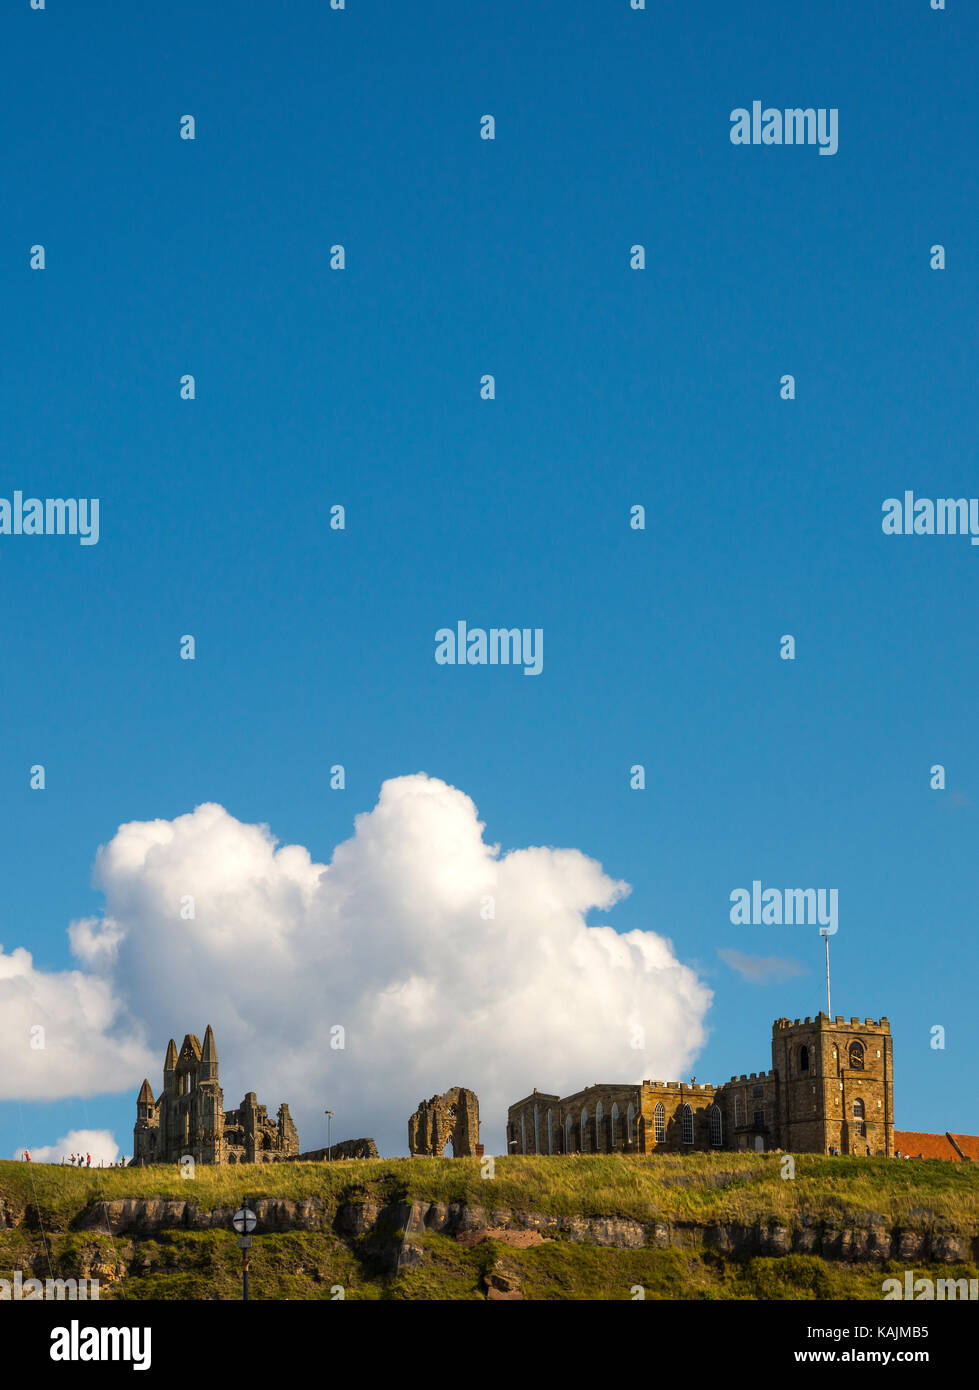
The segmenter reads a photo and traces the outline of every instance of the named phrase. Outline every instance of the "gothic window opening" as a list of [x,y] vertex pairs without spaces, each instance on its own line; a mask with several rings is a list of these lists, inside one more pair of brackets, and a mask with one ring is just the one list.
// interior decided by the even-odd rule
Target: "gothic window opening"
[[713,1146],[721,1147],[723,1140],[723,1132],[722,1115],[720,1109],[715,1102],[710,1108],[709,1114],[710,1120],[710,1132],[711,1142]]

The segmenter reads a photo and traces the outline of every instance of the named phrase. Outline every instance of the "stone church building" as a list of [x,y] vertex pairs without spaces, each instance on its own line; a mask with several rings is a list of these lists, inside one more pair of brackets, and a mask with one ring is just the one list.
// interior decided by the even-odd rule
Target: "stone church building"
[[507,1151],[519,1154],[739,1150],[810,1152],[893,1156],[894,1150],[892,1038],[888,1019],[832,1018],[821,1012],[814,1019],[774,1021],[772,1033],[772,1069],[735,1077],[720,1085],[649,1080],[634,1084],[596,1084],[565,1098],[536,1091],[508,1108]]
[[207,1025],[202,1046],[195,1034],[185,1036],[179,1055],[173,1038],[168,1044],[163,1071],[163,1090],[156,1101],[146,1079],[137,1098],[137,1119],[134,1128],[133,1165],[179,1162],[188,1155],[197,1163],[226,1164],[282,1161],[299,1153],[298,1135],[286,1104],[279,1105],[276,1121],[268,1119],[266,1106],[257,1104],[255,1093],[247,1093],[238,1109],[225,1111],[218,1076],[218,1058],[212,1028]]

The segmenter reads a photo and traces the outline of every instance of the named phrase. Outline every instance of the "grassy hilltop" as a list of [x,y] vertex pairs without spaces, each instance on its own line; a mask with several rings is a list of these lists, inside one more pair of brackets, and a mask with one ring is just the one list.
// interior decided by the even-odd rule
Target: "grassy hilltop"
[[[240,1295],[240,1253],[227,1216],[246,1197],[268,1214],[254,1241],[251,1284],[255,1298],[331,1298],[340,1285],[346,1298],[485,1298],[490,1285],[531,1298],[628,1299],[637,1284],[650,1298],[881,1298],[881,1281],[910,1269],[937,1277],[976,1277],[979,1246],[979,1165],[797,1155],[794,1179],[781,1177],[782,1154],[720,1154],[495,1159],[495,1177],[482,1178],[480,1160],[385,1159],[335,1163],[198,1167],[194,1179],[182,1179],[176,1166],[105,1170],[0,1162],[0,1279],[19,1269],[39,1277],[99,1277],[102,1298],[234,1298]],[[876,1259],[867,1255],[868,1231],[884,1234]]]

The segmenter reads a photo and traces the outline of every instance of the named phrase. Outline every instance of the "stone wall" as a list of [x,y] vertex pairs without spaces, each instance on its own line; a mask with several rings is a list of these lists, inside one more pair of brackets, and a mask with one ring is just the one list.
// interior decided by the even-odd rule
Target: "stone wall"
[[597,1084],[567,1097],[536,1091],[508,1108],[507,1152],[523,1154],[548,1154],[640,1151],[785,1150],[803,1152],[893,1155],[893,1052],[888,1019],[831,1018],[822,1014],[803,1020],[776,1019],[772,1034],[772,1070],[734,1076],[722,1085],[645,1080],[639,1085]]
[[337,1161],[343,1159],[375,1159],[380,1157],[373,1138],[360,1138],[336,1143],[329,1147],[291,1156],[287,1161],[294,1162],[306,1162]]
[[442,1157],[447,1144],[451,1142],[454,1157],[474,1156],[480,1153],[478,1100],[474,1092],[465,1088],[454,1087],[445,1093],[421,1102],[409,1121],[409,1150],[412,1155]]

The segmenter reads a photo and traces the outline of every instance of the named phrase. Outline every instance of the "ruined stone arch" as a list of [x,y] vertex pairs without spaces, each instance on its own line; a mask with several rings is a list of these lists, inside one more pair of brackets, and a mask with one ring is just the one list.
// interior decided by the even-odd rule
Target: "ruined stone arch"
[[[479,1146],[479,1125],[478,1100],[474,1092],[465,1088],[454,1087],[442,1095],[436,1095],[421,1103],[409,1120],[409,1148],[411,1155],[444,1157],[446,1144],[451,1143],[453,1157],[476,1156]],[[523,1151],[526,1152],[526,1137],[523,1133]]]

